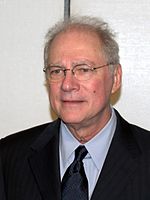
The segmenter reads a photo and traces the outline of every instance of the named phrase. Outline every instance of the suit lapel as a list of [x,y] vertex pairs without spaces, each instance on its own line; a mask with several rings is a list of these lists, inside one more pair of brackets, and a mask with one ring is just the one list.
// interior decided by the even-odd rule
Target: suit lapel
[[33,151],[30,157],[29,158],[29,163],[37,183],[42,196],[44,200],[49,200],[50,198],[52,199],[59,200],[60,198],[60,184],[59,163],[59,149],[58,151],[59,143],[59,123],[57,120],[57,122],[49,127],[46,128],[46,129],[37,141],[32,146],[32,151]]
[[93,193],[91,200],[107,199],[112,200],[121,198],[121,194],[132,178],[133,177],[137,167],[137,159],[139,154],[139,150],[129,126],[130,125],[126,122],[117,114],[117,119],[118,119],[116,131],[114,135],[114,137],[107,156],[102,170]]

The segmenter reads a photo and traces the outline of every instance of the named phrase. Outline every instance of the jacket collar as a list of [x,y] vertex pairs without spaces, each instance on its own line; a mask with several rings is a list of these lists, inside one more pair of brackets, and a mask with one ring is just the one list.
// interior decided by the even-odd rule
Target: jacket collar
[[134,175],[135,172],[137,168],[138,163],[137,161],[141,153],[130,127],[130,125],[121,117],[117,111],[116,110],[117,120],[117,127],[108,153],[105,161],[100,175],[94,191],[91,200],[99,200],[99,198],[112,200],[117,199],[122,196],[122,192],[128,184],[131,179]]
[[61,183],[59,170],[60,172],[59,165],[59,132],[60,120],[57,120],[49,125],[35,142],[31,147],[31,153],[29,158],[29,163],[37,184],[39,188],[41,195],[44,200],[49,200],[49,198],[54,199],[60,199],[60,185]]

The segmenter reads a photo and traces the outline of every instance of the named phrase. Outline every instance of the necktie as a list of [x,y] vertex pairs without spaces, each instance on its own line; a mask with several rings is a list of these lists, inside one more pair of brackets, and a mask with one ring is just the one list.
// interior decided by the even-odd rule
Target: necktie
[[75,158],[71,165],[68,167],[66,171],[62,180],[62,200],[88,200],[88,182],[86,177],[82,160],[83,160],[87,153],[85,146],[79,146],[75,151]]

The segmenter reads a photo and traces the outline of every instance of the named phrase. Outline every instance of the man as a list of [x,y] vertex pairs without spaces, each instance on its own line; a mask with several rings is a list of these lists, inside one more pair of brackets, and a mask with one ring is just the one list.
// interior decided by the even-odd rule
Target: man
[[108,25],[102,21],[94,18],[86,17],[80,17],[78,18],[73,18],[65,22],[58,22],[47,34],[44,55],[45,63],[44,72],[45,72],[51,107],[58,116],[57,120],[51,123],[42,125],[7,137],[1,140],[0,147],[0,199],[5,200],[75,200],[79,199],[104,200],[150,200],[150,133],[125,121],[110,105],[110,96],[120,89],[122,73],[119,62],[118,47],[113,34],[109,29]]

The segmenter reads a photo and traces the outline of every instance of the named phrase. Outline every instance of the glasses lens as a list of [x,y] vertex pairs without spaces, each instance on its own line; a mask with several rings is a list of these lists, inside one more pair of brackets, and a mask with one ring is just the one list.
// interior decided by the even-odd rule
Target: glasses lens
[[46,71],[47,75],[47,78],[51,81],[58,81],[64,77],[64,69],[63,69],[59,67],[48,67]]
[[87,65],[85,64],[80,64],[82,65],[77,65],[74,69],[74,71],[73,69],[76,79],[81,80],[87,80],[91,78],[93,72],[91,68]]

